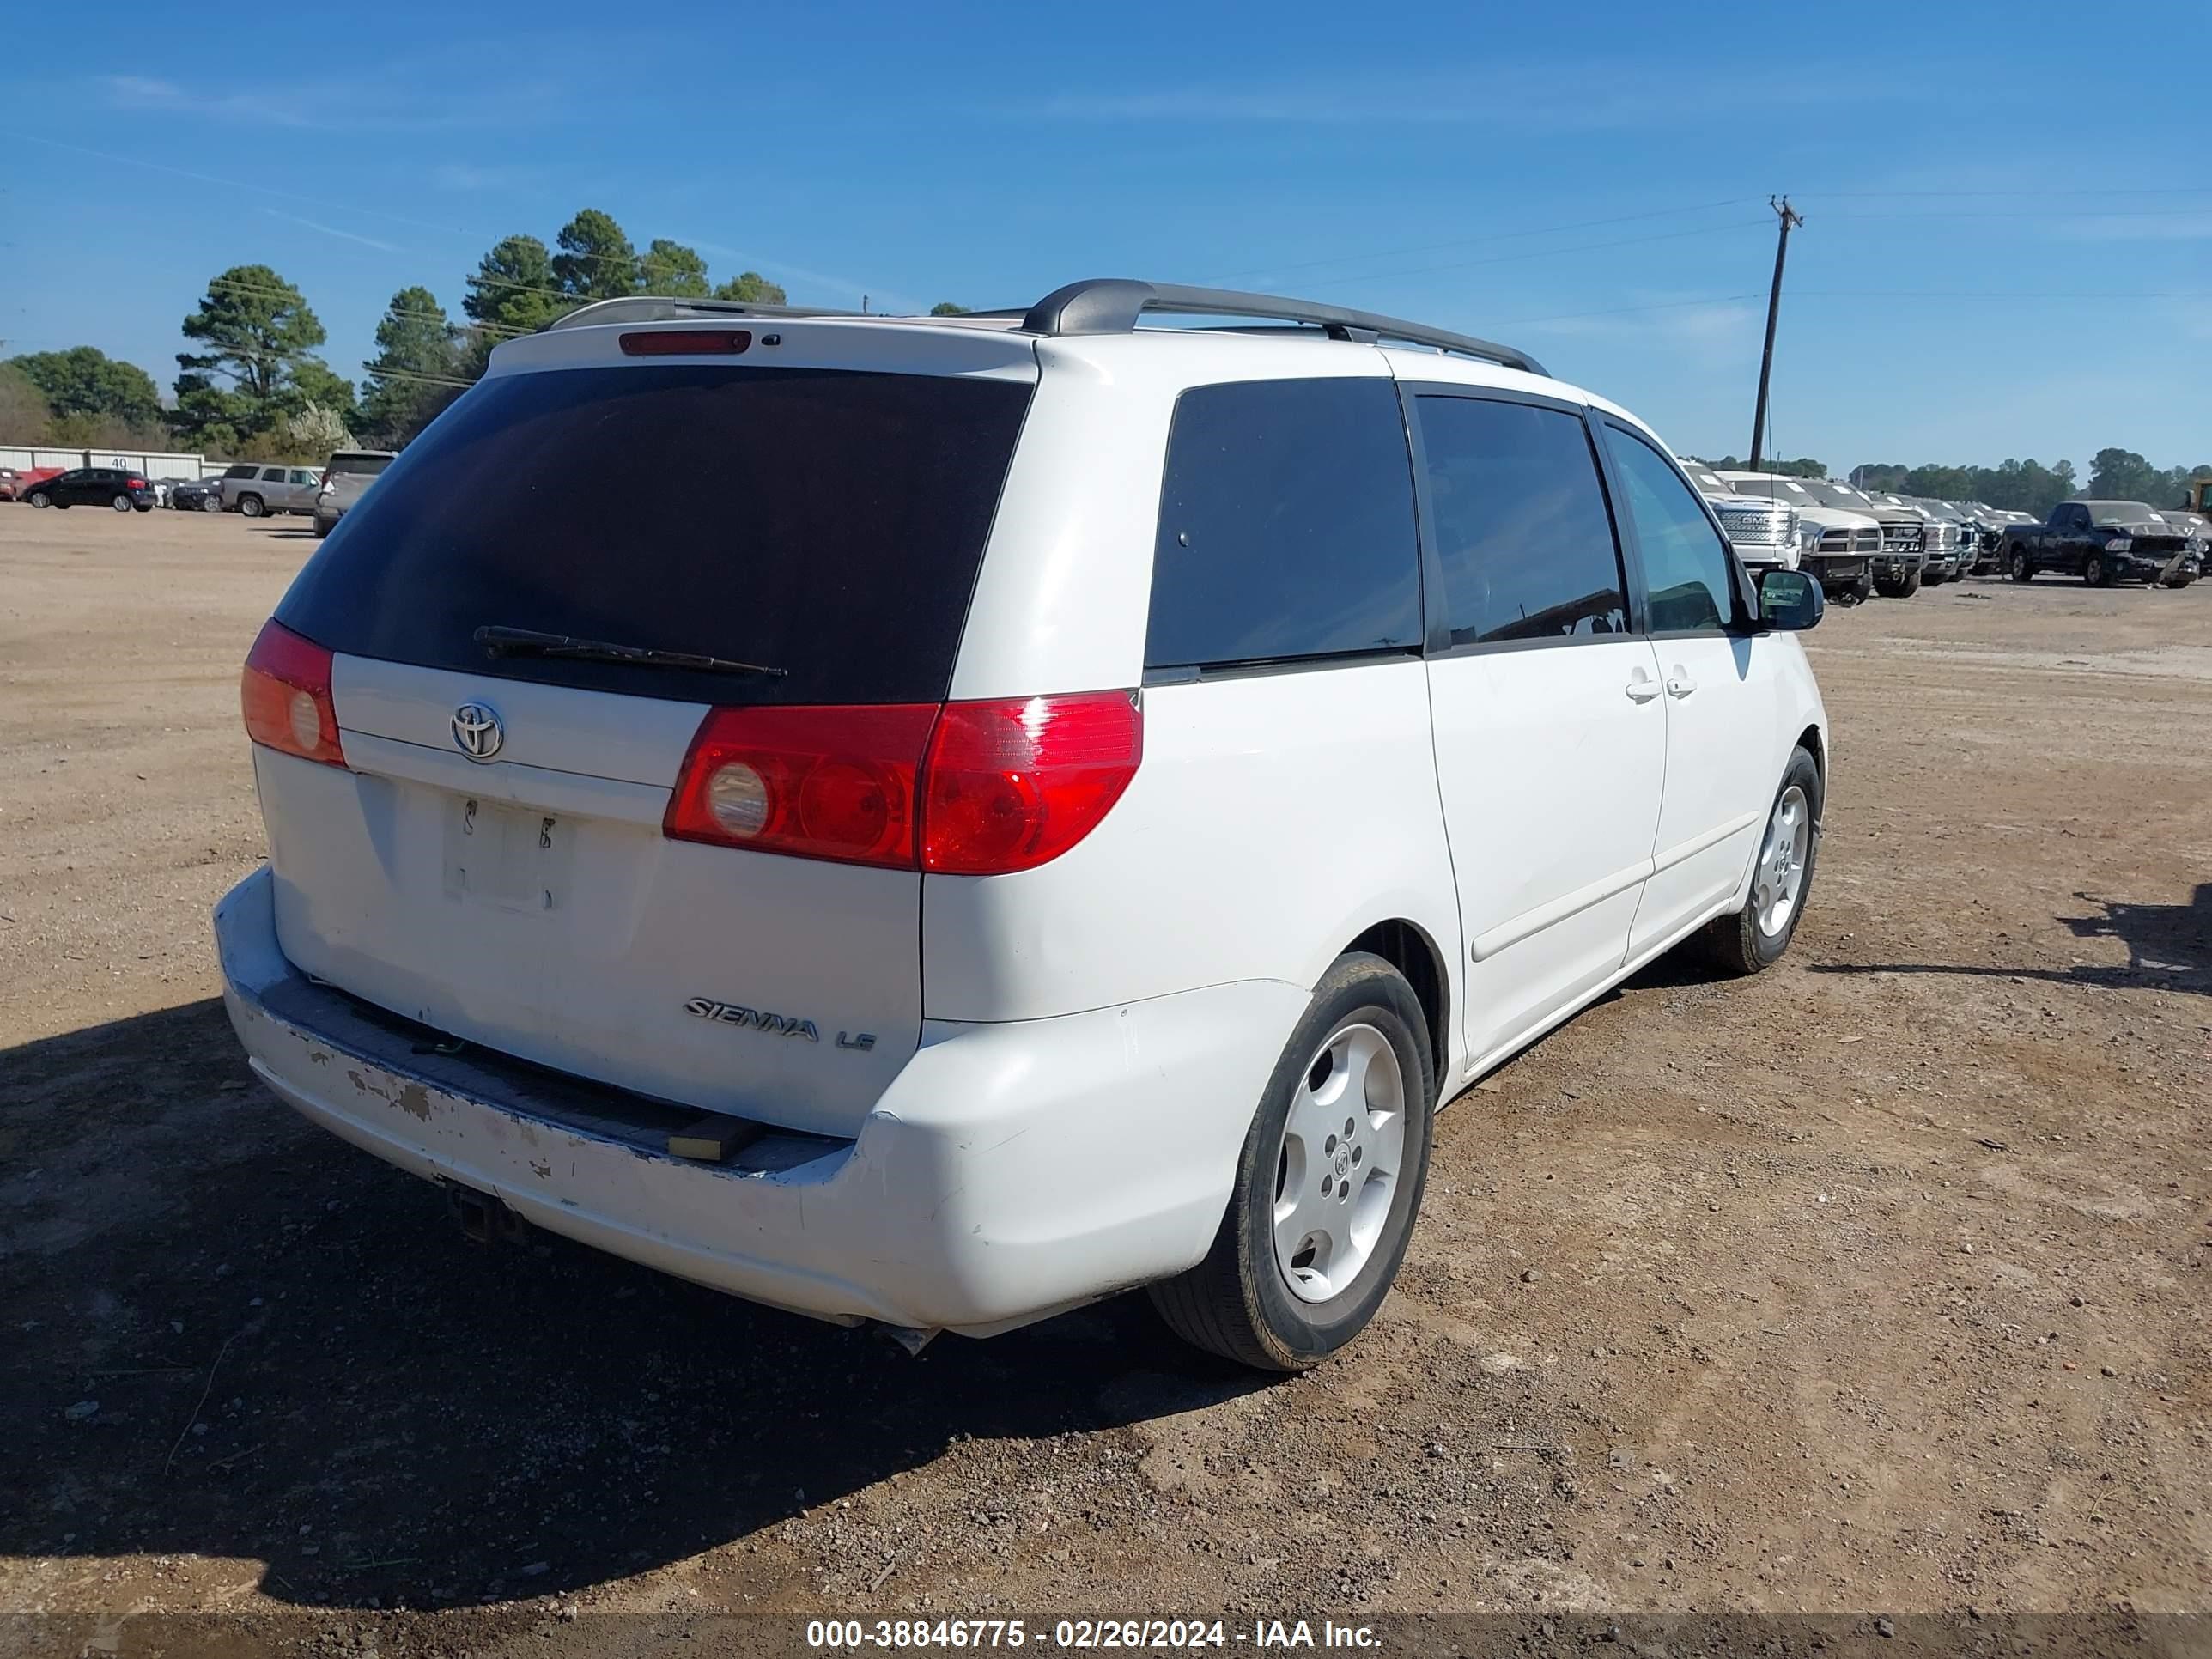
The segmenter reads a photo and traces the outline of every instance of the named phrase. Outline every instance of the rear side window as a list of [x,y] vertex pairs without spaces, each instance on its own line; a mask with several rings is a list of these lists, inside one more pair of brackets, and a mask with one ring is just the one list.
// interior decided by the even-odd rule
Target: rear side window
[[233,479],[250,479],[255,477],[257,469],[252,464],[236,464],[227,468],[222,477]]
[[1148,670],[1269,662],[1417,647],[1420,641],[1419,556],[1409,453],[1394,383],[1380,378],[1242,382],[1189,389],[1178,399],[1168,449],[1155,550],[1146,654]]
[[1723,629],[1734,614],[1732,556],[1698,500],[1664,458],[1642,440],[1609,423],[1606,428],[1607,444],[1619,471],[1644,568],[1653,634]]
[[282,483],[285,481],[286,474],[283,467],[268,467],[262,470],[261,477],[262,482]]
[[[278,607],[283,624],[337,653],[634,695],[729,704],[933,702],[945,696],[985,542],[1031,392],[1027,382],[672,362],[495,375],[465,395],[343,516]],[[489,657],[471,636],[490,625],[769,665],[781,678],[550,658]]]
[[1429,489],[1453,645],[1624,634],[1629,626],[1622,568],[1595,459],[1583,421],[1574,414],[1540,406],[1460,397],[1424,395],[1417,398]]

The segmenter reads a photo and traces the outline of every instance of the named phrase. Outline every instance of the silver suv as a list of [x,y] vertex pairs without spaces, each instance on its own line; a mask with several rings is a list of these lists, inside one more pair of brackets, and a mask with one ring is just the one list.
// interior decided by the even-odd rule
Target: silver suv
[[395,453],[356,450],[334,453],[325,470],[313,506],[314,532],[319,538],[327,535],[344,513],[357,502],[372,483],[396,458]]
[[222,508],[251,518],[279,513],[307,513],[313,511],[321,475],[313,467],[240,462],[228,468],[218,483]]

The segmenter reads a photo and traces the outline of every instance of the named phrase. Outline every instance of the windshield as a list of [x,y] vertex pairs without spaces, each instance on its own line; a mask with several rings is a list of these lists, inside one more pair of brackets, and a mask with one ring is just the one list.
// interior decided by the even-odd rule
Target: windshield
[[[492,377],[461,398],[343,518],[277,609],[284,625],[335,652],[431,667],[692,702],[930,702],[945,696],[969,599],[1032,388],[1026,381],[672,363],[573,368]],[[642,667],[540,654],[488,655],[476,631],[489,625],[788,668],[787,677],[736,680],[675,663]],[[625,486],[578,488],[596,478]]]
[[1826,506],[1863,514],[1870,514],[1875,504],[1849,486],[1826,480],[1805,481],[1803,488],[1812,499]]
[[2122,526],[2136,524],[2155,524],[2160,521],[2158,515],[2147,503],[2130,501],[2092,501],[2082,503],[2089,508],[2093,522],[2100,526]]

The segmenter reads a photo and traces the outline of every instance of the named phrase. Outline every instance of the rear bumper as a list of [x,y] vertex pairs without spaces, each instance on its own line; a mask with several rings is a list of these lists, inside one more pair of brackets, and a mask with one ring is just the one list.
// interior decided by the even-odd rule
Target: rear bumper
[[772,1133],[726,1165],[668,1158],[658,1131],[628,1125],[611,1103],[627,1098],[489,1056],[438,1054],[292,967],[277,948],[270,871],[263,868],[224,896],[214,915],[226,1006],[255,1073],[285,1102],[343,1139],[410,1173],[494,1194],[532,1223],[611,1253],[750,1299],[825,1318],[988,1334],[1193,1266],[1219,1227],[1249,1119],[1308,994],[1287,982],[1245,981],[1050,1019],[982,1024],[927,1022],[921,1047],[851,1140]]

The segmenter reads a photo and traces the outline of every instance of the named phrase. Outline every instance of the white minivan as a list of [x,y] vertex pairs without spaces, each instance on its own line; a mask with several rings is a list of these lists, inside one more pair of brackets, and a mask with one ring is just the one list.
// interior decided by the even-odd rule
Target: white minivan
[[[1830,751],[1823,704],[1795,633],[1820,619],[1819,584],[1785,568],[1751,583],[1705,503],[1647,427],[1509,349],[1407,322],[1278,298],[1102,279],[1001,315],[896,319],[660,300],[610,301],[496,349],[487,376],[410,446],[313,555],[252,649],[242,696],[270,855],[215,912],[228,1008],[257,1074],[286,1102],[359,1147],[439,1183],[479,1237],[532,1224],[755,1301],[900,1335],[990,1334],[1140,1285],[1194,1343],[1262,1369],[1310,1366],[1362,1329],[1389,1290],[1419,1208],[1437,1107],[1663,951],[1692,938],[1727,971],[1756,971],[1787,947],[1814,877]],[[682,488],[577,492],[577,476],[664,477],[683,454]]]

